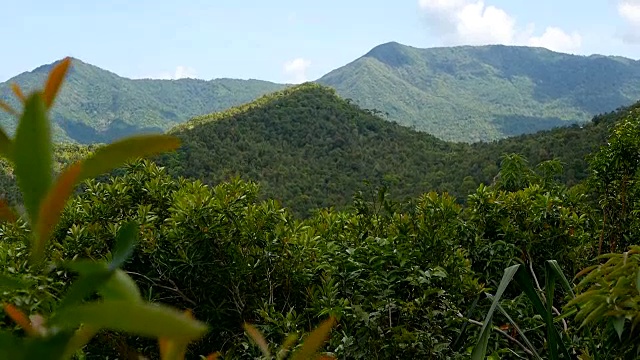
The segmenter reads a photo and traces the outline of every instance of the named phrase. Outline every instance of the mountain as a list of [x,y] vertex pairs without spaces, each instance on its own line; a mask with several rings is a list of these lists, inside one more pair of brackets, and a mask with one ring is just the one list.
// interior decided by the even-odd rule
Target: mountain
[[515,152],[523,154],[533,165],[558,157],[565,166],[564,182],[570,185],[577,183],[586,177],[588,172],[585,156],[605,142],[610,127],[626,110],[599,116],[588,124],[550,130],[489,143],[466,144],[446,142],[426,133],[416,131],[385,120],[338,96],[333,89],[313,83],[308,83],[266,95],[251,103],[220,112],[195,118],[169,131],[182,139],[182,147],[176,152],[159,157],[159,161],[171,174],[201,179],[210,185],[236,177],[259,182],[264,197],[277,199],[300,215],[307,216],[312,209],[333,206],[339,208],[350,203],[352,195],[359,190],[366,190],[363,179],[375,186],[387,184],[393,197],[398,198],[417,195],[433,190],[448,192],[463,199],[481,183],[490,184],[498,173],[502,154]]
[[[186,121],[194,116],[222,110],[251,101],[264,94],[284,88],[286,85],[256,80],[217,79],[209,81],[190,79],[171,80],[131,79],[125,78],[73,58],[71,68],[52,113],[56,140],[83,143],[110,142],[116,138],[136,133],[164,131],[172,126]],[[11,91],[10,84],[14,82],[27,90],[42,86],[53,63],[19,75],[0,85],[0,99],[16,106],[16,101]],[[0,126],[12,133],[15,128],[15,121],[4,112],[0,112]]]
[[341,96],[352,99],[363,108],[375,109],[388,114],[388,119],[447,140],[468,142],[493,140],[574,123],[584,123],[597,114],[631,104],[640,99],[640,62],[624,58],[598,55],[578,56],[554,52],[541,48],[496,45],[488,46],[466,46],[420,49],[392,42],[377,46],[360,58],[323,76],[318,82],[336,89]]

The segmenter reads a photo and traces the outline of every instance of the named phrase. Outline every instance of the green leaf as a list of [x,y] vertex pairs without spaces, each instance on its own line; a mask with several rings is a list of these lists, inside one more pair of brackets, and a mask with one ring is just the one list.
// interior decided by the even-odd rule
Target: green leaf
[[138,227],[136,221],[131,221],[122,225],[116,236],[116,243],[112,255],[112,259],[109,266],[112,270],[119,267],[130,257],[134,250],[134,248],[138,241]]
[[292,358],[293,360],[312,359],[317,352],[327,340],[330,332],[335,323],[335,319],[333,316],[323,322],[306,337],[300,349],[294,354]]
[[624,329],[625,317],[623,316],[619,316],[612,319],[612,324],[615,330],[618,335],[620,340],[622,340],[622,334]]
[[106,300],[102,302],[92,302],[61,310],[56,317],[56,325],[67,328],[74,327],[84,324],[93,327],[126,332],[132,334],[157,338],[162,337],[185,340],[195,340],[201,337],[207,330],[206,325],[196,320],[192,319],[187,315],[167,306],[145,303],[137,303],[124,300]]
[[494,294],[492,304],[485,317],[478,342],[474,347],[472,351],[471,358],[473,360],[481,360],[485,358],[491,326],[492,318],[497,307],[498,303],[506,288],[513,279],[521,265],[517,264],[505,269],[504,273],[495,295]]
[[84,160],[83,169],[80,177],[80,181],[98,176],[120,166],[130,160],[178,148],[180,144],[179,139],[175,137],[167,135],[139,135],[141,136],[130,137],[113,143],[97,149],[93,155]]
[[640,269],[637,274],[636,281],[636,286],[639,293],[640,291]]
[[17,278],[13,276],[2,274],[0,274],[0,291],[10,291],[23,289],[27,288],[31,286],[32,282],[25,281],[22,279]]
[[4,130],[0,128],[0,157],[3,157],[7,159],[11,159],[11,152],[12,142],[11,140]]
[[68,289],[64,297],[60,302],[57,309],[61,311],[81,302],[88,296],[93,294],[109,280],[114,272],[109,270],[108,265],[102,262],[95,262],[87,260],[83,261],[78,261],[65,265],[70,268],[80,273],[80,275]]
[[504,309],[500,304],[498,304],[498,308],[501,313],[506,317],[509,322],[513,325],[516,330],[520,335],[524,343],[525,343],[536,359],[538,359],[542,360],[542,359],[531,342],[517,324]]
[[142,300],[141,294],[139,289],[134,281],[127,273],[120,269],[116,269],[114,273],[104,285],[97,290],[106,300],[125,300],[135,302],[141,302]]
[[18,184],[24,200],[24,204],[32,225],[37,224],[40,205],[47,193],[52,181],[52,147],[50,135],[50,127],[41,93],[35,91],[26,101],[24,111],[20,119],[16,132],[13,151],[14,169]]
[[561,269],[560,266],[556,260],[548,260],[546,263],[547,267],[546,271],[554,273],[556,280],[560,279],[560,283],[566,291],[570,293],[572,298],[575,298],[575,294],[573,290],[573,287]]

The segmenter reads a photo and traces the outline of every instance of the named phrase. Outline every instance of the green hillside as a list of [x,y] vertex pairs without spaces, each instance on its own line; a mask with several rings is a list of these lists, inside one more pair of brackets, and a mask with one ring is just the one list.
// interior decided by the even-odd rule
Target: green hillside
[[[194,116],[222,110],[248,102],[266,93],[284,88],[285,85],[256,80],[217,79],[209,81],[190,79],[171,80],[127,79],[74,58],[72,67],[58,99],[52,115],[56,140],[83,143],[110,142],[117,138],[135,133],[163,131]],[[26,91],[41,86],[54,63],[42,66],[32,71],[21,74],[0,85],[0,99],[16,106],[16,102],[9,85],[14,82],[18,84]],[[0,112],[0,125],[10,132],[14,131],[15,121],[4,112]]]
[[178,152],[160,159],[172,174],[201,179],[213,185],[236,176],[259,182],[264,197],[277,199],[303,216],[314,208],[334,206],[339,208],[349,204],[354,193],[365,188],[365,180],[376,186],[389,184],[393,197],[400,198],[418,195],[432,190],[447,191],[462,200],[481,183],[490,184],[498,172],[504,153],[518,153],[529,159],[532,165],[558,157],[566,169],[561,179],[568,184],[574,184],[588,176],[585,156],[605,141],[610,125],[626,111],[603,115],[587,125],[561,128],[489,143],[467,144],[448,143],[423,132],[418,132],[384,120],[337,96],[334,90],[324,86],[308,83],[264,96],[252,103],[222,112],[196,118],[171,130],[183,140],[183,146]]
[[352,99],[364,108],[376,109],[388,114],[389,119],[448,140],[469,142],[491,140],[548,129],[572,123],[584,123],[597,114],[631,104],[640,99],[640,62],[624,58],[595,55],[586,57],[553,52],[545,49],[513,46],[471,46],[419,49],[392,42],[378,46],[362,57],[320,78],[317,82],[335,88],[341,96]]

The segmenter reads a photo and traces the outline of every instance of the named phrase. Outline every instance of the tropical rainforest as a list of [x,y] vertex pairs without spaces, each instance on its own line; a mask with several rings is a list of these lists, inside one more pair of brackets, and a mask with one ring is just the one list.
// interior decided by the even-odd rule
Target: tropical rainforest
[[588,123],[483,143],[452,143],[384,119],[380,111],[364,109],[324,85],[309,83],[272,92],[225,111],[195,117],[161,135],[140,134],[101,145],[54,144],[57,98],[64,104],[63,76],[73,69],[68,58],[50,69],[43,91],[10,87],[17,101],[2,106],[15,120],[15,132],[0,131],[2,201],[0,205],[1,295],[5,317],[0,320],[0,358],[132,359],[142,357],[168,359],[250,359],[261,358],[412,359],[636,359],[640,354],[640,223],[636,217],[640,206],[640,103],[597,115]]

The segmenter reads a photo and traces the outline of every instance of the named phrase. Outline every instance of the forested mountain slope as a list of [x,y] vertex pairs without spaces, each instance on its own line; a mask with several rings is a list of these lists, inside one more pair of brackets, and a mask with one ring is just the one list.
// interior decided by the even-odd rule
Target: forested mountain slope
[[[222,110],[248,102],[266,93],[284,88],[285,85],[256,80],[216,79],[209,81],[190,79],[170,80],[128,79],[73,58],[72,66],[52,114],[55,139],[59,141],[69,141],[84,143],[110,142],[117,138],[137,133],[164,131],[172,126],[198,115]],[[19,75],[0,85],[0,99],[15,106],[17,101],[11,91],[10,84],[14,82],[18,84],[26,91],[42,86],[47,74],[56,62]],[[0,125],[10,132],[14,132],[15,122],[6,112],[0,112]]]
[[587,176],[585,156],[605,141],[609,128],[626,110],[595,117],[593,122],[580,126],[561,128],[489,143],[469,144],[448,143],[422,132],[418,132],[384,120],[338,97],[333,89],[308,83],[265,96],[252,103],[222,112],[196,118],[169,131],[182,139],[183,145],[178,152],[161,157],[160,161],[172,174],[198,178],[213,184],[236,176],[260,182],[264,197],[277,199],[300,214],[306,215],[310,209],[332,206],[339,207],[349,203],[354,192],[364,187],[364,179],[376,186],[387,183],[394,197],[415,196],[432,190],[447,191],[462,200],[481,183],[490,184],[498,172],[502,156],[506,153],[520,153],[533,165],[558,157],[566,168],[562,180],[571,186]]
[[580,56],[558,53],[540,48],[496,45],[492,46],[467,46],[421,49],[390,42],[376,47],[360,58],[320,78],[317,82],[335,88],[342,97],[354,99],[360,106],[388,113],[388,118],[446,140],[472,142],[482,140],[493,140],[574,123],[584,123],[597,114],[631,104],[640,99],[640,62],[624,58],[598,55]]

